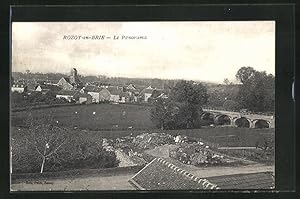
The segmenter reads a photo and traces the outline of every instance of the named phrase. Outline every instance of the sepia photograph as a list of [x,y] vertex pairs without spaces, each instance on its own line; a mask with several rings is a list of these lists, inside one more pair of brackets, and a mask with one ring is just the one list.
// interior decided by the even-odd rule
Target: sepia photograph
[[48,191],[159,190],[275,190],[275,21],[161,21],[43,22],[11,22],[10,130],[10,188],[12,192],[25,191]]

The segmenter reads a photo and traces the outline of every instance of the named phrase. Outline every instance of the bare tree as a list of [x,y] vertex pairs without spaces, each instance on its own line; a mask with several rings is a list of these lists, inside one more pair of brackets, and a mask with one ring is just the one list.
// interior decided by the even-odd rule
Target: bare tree
[[230,83],[229,79],[227,78],[225,78],[223,82],[225,85],[229,85]]
[[26,140],[29,145],[34,148],[37,153],[42,159],[40,170],[40,173],[43,173],[46,160],[50,158],[54,158],[57,153],[68,140],[68,135],[67,130],[62,128],[50,121],[49,120],[41,119],[37,121],[31,118],[29,121],[29,131],[27,137],[26,135]]
[[26,69],[25,73],[26,71],[26,83],[28,84],[30,77],[29,79],[30,70],[28,69]]

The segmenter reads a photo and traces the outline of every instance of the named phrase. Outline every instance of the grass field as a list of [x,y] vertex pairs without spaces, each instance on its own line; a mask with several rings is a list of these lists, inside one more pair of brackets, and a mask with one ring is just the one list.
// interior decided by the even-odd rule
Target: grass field
[[103,130],[120,129],[124,130],[130,127],[137,129],[151,129],[155,127],[150,119],[150,111],[151,107],[147,106],[132,105],[126,104],[92,104],[88,105],[68,106],[61,107],[57,107],[40,109],[35,109],[30,111],[12,112],[12,126],[25,126],[28,117],[30,112],[35,121],[36,120],[46,115],[50,115],[54,121],[58,121],[60,126],[69,127],[78,127],[78,129],[99,130]]
[[[173,135],[184,135],[197,138],[200,138],[208,142],[215,143],[222,147],[249,146],[256,146],[257,142],[262,142],[267,141],[270,143],[274,143],[275,136],[275,129],[262,129],[242,128],[228,127],[208,128],[179,130],[173,130],[163,131],[156,129],[150,118],[151,106],[146,106],[123,104],[92,104],[90,105],[68,106],[30,110],[31,114],[35,121],[44,116],[49,115],[53,118],[54,121],[58,121],[58,125],[67,128],[76,134],[87,139],[97,140],[104,138],[114,139],[132,134],[134,136],[142,133],[163,132]],[[12,128],[12,137],[19,136],[17,132],[24,131],[24,127],[29,116],[28,111],[23,111],[19,112],[12,112],[12,126],[18,128]],[[77,130],[73,130],[76,125]]]
[[[223,128],[204,128],[200,129],[178,130],[170,130],[164,131],[156,129],[148,130],[112,130],[114,131],[106,130],[99,131],[83,130],[74,130],[70,129],[73,135],[75,135],[87,140],[95,141],[96,140],[100,140],[104,138],[110,139],[114,139],[131,135],[134,136],[144,133],[151,133],[155,132],[159,133],[162,132],[170,134],[174,136],[179,135],[185,135],[191,137],[199,138],[205,141],[216,144],[220,147],[236,147],[240,146],[249,147],[254,147],[257,142],[261,142],[267,140],[272,143],[274,143],[275,135],[274,129],[253,129],[243,128],[225,127]],[[18,127],[11,127],[11,138],[16,139],[22,139],[26,132],[26,128]]]
[[[228,127],[204,128],[198,129],[176,130],[162,130],[156,129],[150,119],[150,111],[151,107],[147,106],[120,104],[95,104],[91,105],[69,106],[62,107],[58,107],[30,110],[34,121],[38,123],[39,119],[45,116],[50,115],[54,121],[58,121],[58,125],[67,129],[74,140],[79,140],[83,143],[87,143],[102,142],[102,138],[113,139],[130,136],[136,136],[143,133],[166,133],[174,136],[179,135],[184,135],[200,139],[205,143],[214,147],[255,147],[258,142],[261,146],[266,142],[274,147],[275,133],[275,129],[256,129]],[[26,125],[29,115],[28,111],[20,111],[18,112],[12,112],[11,120],[12,124],[11,133],[12,144],[13,143],[12,147],[17,147],[18,151],[26,150],[23,145],[27,131]],[[248,153],[237,151],[229,151],[232,155],[252,157],[253,153]],[[275,152],[273,149],[270,157],[273,157]],[[18,164],[12,164],[17,167]]]

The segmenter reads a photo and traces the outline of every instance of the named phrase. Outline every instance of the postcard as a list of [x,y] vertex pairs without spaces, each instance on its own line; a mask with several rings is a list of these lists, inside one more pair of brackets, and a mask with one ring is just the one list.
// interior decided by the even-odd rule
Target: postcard
[[275,189],[275,21],[134,21],[81,22],[12,22],[11,113],[11,130],[10,135],[11,157],[11,191],[68,191],[101,190],[237,190]]

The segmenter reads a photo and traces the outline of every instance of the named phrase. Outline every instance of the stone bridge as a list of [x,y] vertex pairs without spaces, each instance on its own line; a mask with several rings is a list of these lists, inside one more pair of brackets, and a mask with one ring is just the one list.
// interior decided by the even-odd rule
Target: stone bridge
[[275,126],[275,120],[274,116],[261,115],[257,114],[252,114],[236,112],[217,110],[203,109],[204,113],[201,115],[201,119],[208,122],[208,123],[218,125],[228,125],[240,127],[253,128],[274,128]]

